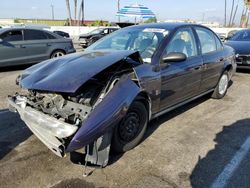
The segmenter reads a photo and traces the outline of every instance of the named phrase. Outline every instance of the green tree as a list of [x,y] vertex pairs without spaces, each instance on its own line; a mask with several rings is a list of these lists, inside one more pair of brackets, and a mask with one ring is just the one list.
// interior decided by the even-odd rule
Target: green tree
[[157,19],[155,18],[150,18],[146,20],[145,23],[156,23],[157,21]]

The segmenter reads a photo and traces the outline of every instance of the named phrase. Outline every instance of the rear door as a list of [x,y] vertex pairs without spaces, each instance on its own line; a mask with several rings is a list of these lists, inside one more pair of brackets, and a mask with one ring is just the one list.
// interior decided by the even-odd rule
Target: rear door
[[172,52],[179,52],[184,53],[187,57],[186,61],[169,63],[168,64],[162,63],[161,66],[162,67],[161,72],[162,87],[161,90],[161,110],[162,110],[176,104],[193,97],[198,94],[200,86],[202,70],[202,64],[203,64],[201,55],[199,55],[194,34],[193,35],[193,30],[189,27],[183,28],[178,30],[170,41],[165,50],[163,55]]
[[15,30],[10,30],[5,32],[0,35],[0,37],[2,40],[2,42],[0,42],[0,66],[8,66],[21,64],[26,63],[27,60],[26,53],[25,49],[23,45],[23,31],[20,29],[13,29]]
[[202,54],[204,64],[203,68],[201,86],[200,91],[201,93],[209,90],[214,88],[217,84],[218,81],[221,74],[221,70],[222,70],[224,65],[223,52],[223,47],[220,41],[216,35],[211,31],[210,30],[203,27],[195,27],[195,30],[197,34],[198,38],[200,42],[200,46],[199,47]]
[[49,58],[50,54],[50,47],[51,45],[50,40],[44,31],[28,29],[24,30],[24,47],[25,47],[27,51],[27,55],[30,61],[35,62],[39,62]]

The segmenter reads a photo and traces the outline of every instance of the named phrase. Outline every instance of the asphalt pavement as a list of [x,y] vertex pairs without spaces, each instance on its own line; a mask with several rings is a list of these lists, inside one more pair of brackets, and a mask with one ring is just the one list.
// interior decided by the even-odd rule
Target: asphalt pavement
[[193,187],[197,188],[216,187],[250,187],[250,181],[250,94],[250,75],[248,71],[238,72],[233,78],[233,82],[228,91],[227,95],[221,100],[214,100],[208,95],[152,121],[149,126],[143,141],[138,147],[122,155],[112,155],[109,165],[103,169],[88,168],[94,173],[87,177],[83,177],[84,169],[82,165],[72,163],[70,156],[63,158],[58,158],[34,136],[20,119],[18,115],[7,110],[6,97],[20,90],[15,84],[15,79],[25,67],[17,67],[6,69],[1,69],[0,74],[0,188],[19,187],[29,188],[38,187],[51,187],[55,188],[66,187],[143,187],[147,188],[156,187]]

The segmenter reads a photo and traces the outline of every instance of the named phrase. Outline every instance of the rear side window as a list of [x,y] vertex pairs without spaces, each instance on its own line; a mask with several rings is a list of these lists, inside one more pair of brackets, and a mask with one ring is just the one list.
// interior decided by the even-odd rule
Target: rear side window
[[217,49],[219,51],[223,49],[223,46],[221,42],[218,38],[219,37],[215,37]]
[[56,39],[56,37],[49,33],[45,32],[44,32],[48,39]]
[[217,49],[217,45],[215,39],[215,37],[213,33],[207,29],[203,28],[195,28],[196,31],[198,35],[201,45],[202,54],[204,54],[216,51]]
[[22,31],[20,30],[15,30],[13,31],[8,31],[4,33],[0,36],[1,39],[8,42],[15,41],[22,41],[23,39]]
[[45,32],[36,30],[25,30],[24,33],[24,40],[44,40],[48,39],[47,34],[46,36]]

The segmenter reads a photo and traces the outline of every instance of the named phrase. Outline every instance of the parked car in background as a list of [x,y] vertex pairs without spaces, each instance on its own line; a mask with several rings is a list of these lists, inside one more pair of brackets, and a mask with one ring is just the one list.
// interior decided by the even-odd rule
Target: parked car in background
[[75,52],[72,41],[71,39],[66,39],[58,35],[48,31],[35,29],[21,28],[10,28],[6,29],[0,29],[0,67],[24,64],[28,64],[40,62],[47,59],[59,57],[67,54]]
[[228,40],[234,36],[239,30],[231,30],[228,34],[226,40]]
[[53,31],[53,33],[55,33],[65,38],[70,38],[70,35],[68,33],[61,31]]
[[210,92],[213,98],[220,99],[224,97],[227,91],[228,84],[236,68],[234,50],[230,47],[224,46],[216,34],[204,26],[181,23],[164,23],[160,24],[148,24],[129,27],[122,29],[103,38],[92,45],[83,52],[74,54],[55,60],[46,61],[29,68],[20,76],[19,85],[28,91],[26,95],[17,94],[9,98],[10,110],[18,111],[22,119],[38,138],[59,157],[65,156],[66,152],[72,152],[85,147],[86,156],[85,160],[91,163],[103,166],[107,165],[110,148],[116,152],[124,152],[130,150],[140,143],[146,130],[149,121],[159,116]]
[[92,44],[103,37],[119,29],[120,28],[98,28],[100,29],[96,29],[86,34],[83,34],[79,36],[80,47],[81,45],[84,49],[85,48]]
[[229,38],[225,44],[235,49],[236,57],[236,61],[238,69],[239,68],[250,68],[250,29],[246,29],[237,32],[230,38]]

